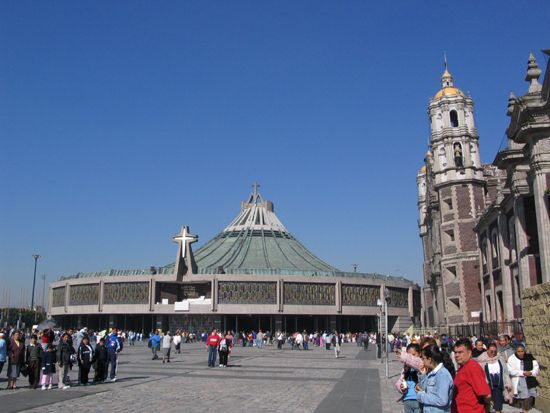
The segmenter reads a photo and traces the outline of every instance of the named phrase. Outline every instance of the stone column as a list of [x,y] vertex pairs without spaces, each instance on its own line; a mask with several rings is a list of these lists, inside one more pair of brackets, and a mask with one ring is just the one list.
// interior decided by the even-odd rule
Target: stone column
[[53,288],[50,286],[48,286],[48,311],[51,315],[51,313],[53,306]]
[[215,312],[217,311],[217,307],[218,287],[218,281],[217,277],[213,277],[211,284],[211,311]]
[[520,291],[526,288],[530,287],[530,281],[528,257],[527,251],[528,243],[527,235],[525,229],[526,228],[525,211],[523,197],[516,197],[514,200],[514,212],[516,217],[515,222],[518,267],[519,271]]
[[412,319],[414,319],[414,315],[413,298],[413,289],[411,285],[408,289],[408,307],[409,317]]
[[507,217],[503,213],[499,213],[498,218],[499,244],[500,249],[499,260],[501,271],[503,304],[504,312],[502,316],[502,320],[510,320],[514,319],[513,308],[513,302],[512,283],[510,267],[508,266],[510,255],[510,250],[508,245],[504,241],[505,239],[509,239]]
[[340,280],[336,282],[335,287],[335,298],[336,310],[339,315],[342,311],[342,283]]
[[280,279],[277,282],[277,307],[279,312],[283,312],[284,311],[283,294],[283,281],[284,280]]
[[[533,182],[533,192],[535,203],[536,214],[539,243],[539,250],[542,278],[543,283],[550,281],[550,219],[545,191],[549,187],[546,176],[550,171],[550,160],[547,166],[546,162],[539,161],[535,161],[532,165],[535,170]],[[541,145],[540,140],[535,146]],[[536,155],[537,158],[542,155]]]
[[437,303],[437,325],[439,326],[443,325],[447,326],[446,307],[445,299],[443,282],[441,276],[436,278],[436,285],[435,291]]
[[[485,321],[496,321],[497,318],[496,315],[495,290],[493,274],[493,248],[497,249],[497,255],[498,253],[498,245],[493,246],[492,232],[487,231],[488,236],[487,241],[488,248],[487,259],[487,265],[489,277],[489,284],[490,294],[489,299],[490,303],[491,311],[490,313],[485,313]],[[497,233],[497,241],[498,239],[498,231]]]
[[65,286],[65,295],[64,310],[66,314],[68,311],[69,302],[70,296],[70,287],[69,283],[66,283]]
[[104,284],[103,280],[100,280],[99,283],[99,287],[98,308],[98,312],[100,312],[101,313],[103,309],[103,300],[104,288]]

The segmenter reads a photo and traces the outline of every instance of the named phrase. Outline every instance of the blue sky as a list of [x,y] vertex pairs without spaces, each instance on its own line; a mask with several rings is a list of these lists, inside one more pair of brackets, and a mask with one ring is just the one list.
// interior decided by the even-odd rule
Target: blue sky
[[18,304],[22,288],[31,294],[34,252],[42,255],[37,271],[50,281],[75,272],[165,265],[173,260],[177,249],[170,239],[184,223],[200,236],[200,246],[225,227],[239,211],[240,202],[250,194],[252,181],[260,182],[262,196],[275,202],[276,212],[287,228],[316,254],[339,269],[348,270],[357,262],[360,271],[399,275],[421,282],[422,251],[418,236],[415,177],[427,148],[429,129],[426,112],[429,99],[439,88],[445,50],[456,85],[473,96],[483,162],[492,162],[509,123],[505,113],[510,89],[521,95],[528,89],[524,80],[528,52],[533,51],[543,69],[547,63],[540,50],[550,47],[549,2],[538,1],[521,8],[512,2],[492,1],[455,3],[395,1],[387,5],[363,1],[155,1],[51,2],[3,1],[0,10],[0,290],[10,289],[13,304]]

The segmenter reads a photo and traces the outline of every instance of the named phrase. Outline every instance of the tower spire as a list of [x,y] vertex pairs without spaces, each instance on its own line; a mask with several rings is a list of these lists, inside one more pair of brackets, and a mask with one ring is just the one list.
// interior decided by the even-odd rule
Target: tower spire
[[534,56],[532,52],[530,52],[528,60],[528,68],[527,73],[525,79],[526,81],[530,82],[530,87],[529,85],[528,93],[535,93],[541,91],[542,87],[538,80],[542,72],[538,65]]
[[452,76],[448,70],[448,64],[446,52],[444,52],[444,72],[441,78],[443,88],[449,87],[453,87],[454,85],[454,81]]

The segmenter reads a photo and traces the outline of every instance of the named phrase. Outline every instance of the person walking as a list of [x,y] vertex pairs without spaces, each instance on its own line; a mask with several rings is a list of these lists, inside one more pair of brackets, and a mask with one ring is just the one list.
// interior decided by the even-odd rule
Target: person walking
[[7,357],[7,345],[5,337],[5,333],[1,332],[3,333],[0,333],[0,373],[2,372],[4,364],[5,364]]
[[109,353],[105,345],[105,338],[101,337],[94,351],[94,370],[95,368],[94,377],[94,383],[102,383],[106,380],[107,376],[108,365],[109,357]]
[[516,352],[509,357],[507,365],[512,382],[512,389],[514,397],[513,407],[520,408],[522,412],[527,412],[533,408],[537,394],[535,388],[539,385],[536,376],[539,376],[540,368],[538,362],[531,354],[526,352],[524,344],[519,344],[516,349]]
[[43,353],[41,363],[42,378],[41,379],[41,389],[44,390],[48,389],[48,390],[52,389],[53,382],[53,378],[55,373],[56,355],[54,348],[52,343],[46,343],[46,349]]
[[491,390],[491,399],[495,413],[501,413],[503,408],[504,400],[504,394],[505,388],[509,388],[511,391],[511,385],[507,367],[507,365],[497,354],[497,345],[494,343],[490,343],[487,347],[487,352],[486,350],[487,358],[482,367],[485,373],[487,381]]
[[231,350],[232,344],[232,339],[231,332],[228,330],[226,335],[221,338],[218,346],[219,360],[219,367],[227,367],[228,361],[228,356]]
[[8,369],[7,373],[8,379],[8,389],[17,389],[16,382],[20,374],[21,367],[24,363],[25,351],[24,340],[23,340],[21,332],[17,330],[14,333],[10,342],[9,348],[7,349]]
[[182,338],[181,331],[179,330],[177,330],[175,336],[173,337],[173,341],[175,348],[175,353],[177,354],[181,354],[181,348]]
[[108,351],[109,362],[110,366],[110,382],[116,382],[117,378],[116,376],[117,372],[118,362],[118,355],[122,350],[123,346],[121,338],[118,337],[118,332],[116,328],[111,331],[106,341],[106,347]]
[[208,351],[208,367],[215,367],[216,358],[219,344],[220,342],[220,337],[217,333],[217,329],[214,328],[211,333],[207,338],[206,343],[206,347]]
[[56,358],[58,365],[59,370],[58,373],[58,389],[66,389],[70,388],[70,379],[68,374],[71,361],[71,356],[72,352],[71,347],[68,343],[69,343],[69,334],[64,332],[57,347]]
[[342,338],[338,331],[335,331],[333,335],[332,336],[332,343],[334,347],[334,351],[336,359],[337,357],[338,359],[341,351]]
[[88,385],[89,379],[89,373],[94,360],[94,352],[89,342],[89,338],[86,334],[81,340],[80,346],[78,347],[77,356],[77,360],[79,368],[79,383],[84,386]]
[[163,357],[162,361],[163,363],[168,362],[169,364],[170,360],[170,357],[171,347],[173,339],[171,335],[170,336],[170,331],[167,331],[165,335],[163,336],[162,341],[162,347]]
[[43,351],[41,346],[38,342],[38,339],[36,335],[31,336],[31,341],[26,350],[26,360],[28,367],[28,371],[29,389],[35,389],[38,387],[40,379],[40,374],[42,363],[41,364],[42,355]]
[[417,399],[422,407],[424,413],[450,413],[453,399],[453,379],[451,373],[445,365],[449,363],[445,359],[445,353],[442,352],[436,344],[422,349],[422,357],[426,374],[415,387]]
[[149,338],[150,347],[152,352],[152,360],[155,360],[159,358],[157,353],[159,348],[161,339],[159,330],[156,330],[154,334]]
[[472,344],[470,340],[466,339],[461,339],[456,342],[454,346],[455,359],[459,367],[458,371],[454,379],[454,384],[456,389],[452,409],[452,413],[484,413],[488,407],[491,401],[491,390],[487,383],[484,371],[478,363],[472,359]]

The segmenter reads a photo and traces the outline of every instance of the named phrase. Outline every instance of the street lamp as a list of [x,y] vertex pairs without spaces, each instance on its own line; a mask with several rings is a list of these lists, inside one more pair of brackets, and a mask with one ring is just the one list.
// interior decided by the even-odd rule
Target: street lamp
[[34,309],[34,303],[35,289],[36,279],[37,263],[38,259],[42,257],[36,253],[33,257],[35,261],[34,266],[34,271],[33,284],[31,302],[31,310]]
[[388,305],[390,301],[389,289],[385,286],[384,293],[384,302],[385,324],[385,328],[386,332],[385,341],[385,355],[386,353],[385,362],[385,368],[386,378],[389,378],[389,355],[388,351],[389,341],[388,334],[389,336],[388,321]]

